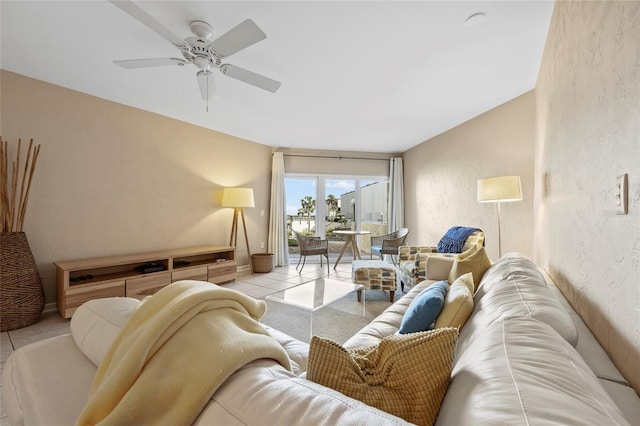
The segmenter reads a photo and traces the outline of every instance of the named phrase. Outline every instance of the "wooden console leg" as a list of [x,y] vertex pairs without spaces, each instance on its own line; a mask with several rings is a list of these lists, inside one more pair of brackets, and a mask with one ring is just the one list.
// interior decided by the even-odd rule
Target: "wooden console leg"
[[360,302],[361,302],[362,290],[362,288],[359,288],[357,291],[357,301]]
[[392,302],[393,304],[394,299],[395,291],[390,291],[390,302]]

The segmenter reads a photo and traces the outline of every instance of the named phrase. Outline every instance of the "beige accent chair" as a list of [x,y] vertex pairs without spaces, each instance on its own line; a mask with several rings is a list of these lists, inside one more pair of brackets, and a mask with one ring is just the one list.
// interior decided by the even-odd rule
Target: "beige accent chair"
[[[398,268],[396,276],[400,287],[404,292],[405,285],[409,289],[421,281],[425,280],[427,259],[434,256],[447,257],[456,257],[457,253],[437,253],[437,246],[401,246],[398,251]],[[481,230],[476,230],[467,238],[461,252],[464,252],[477,245],[484,246],[484,234]]]

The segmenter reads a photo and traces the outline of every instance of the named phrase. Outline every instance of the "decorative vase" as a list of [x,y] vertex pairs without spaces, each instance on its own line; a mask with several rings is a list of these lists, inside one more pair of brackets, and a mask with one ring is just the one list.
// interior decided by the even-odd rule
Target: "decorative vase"
[[0,232],[0,331],[8,331],[28,326],[39,320],[44,307],[44,293],[40,276],[26,237],[25,232]]

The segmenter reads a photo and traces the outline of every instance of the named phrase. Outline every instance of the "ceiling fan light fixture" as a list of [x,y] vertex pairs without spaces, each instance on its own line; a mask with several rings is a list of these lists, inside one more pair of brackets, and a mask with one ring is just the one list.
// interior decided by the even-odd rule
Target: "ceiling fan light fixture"
[[197,72],[197,78],[202,100],[206,102],[206,111],[209,112],[209,99],[213,97],[215,92],[215,83],[212,72],[209,70],[202,70]]
[[190,22],[190,28],[193,33],[197,36],[201,38],[207,39],[207,40],[213,37],[213,27],[209,24],[203,21],[197,20],[193,20],[195,21]]
[[211,68],[211,63],[207,57],[202,56],[198,56],[194,58],[193,62],[196,67],[201,70],[207,70]]

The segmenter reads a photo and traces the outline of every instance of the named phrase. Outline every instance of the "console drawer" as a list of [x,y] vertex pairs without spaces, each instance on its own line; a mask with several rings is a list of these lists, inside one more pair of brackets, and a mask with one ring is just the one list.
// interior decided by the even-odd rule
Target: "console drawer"
[[82,285],[83,286],[73,286],[66,291],[65,305],[63,314],[64,318],[70,318],[78,307],[89,300],[100,298],[113,297],[125,297],[125,280],[113,280],[111,281],[104,281],[99,283]]
[[212,283],[222,283],[234,280],[236,277],[237,265],[236,261],[226,261],[224,262],[220,262],[216,264],[208,266],[208,281]]
[[171,272],[167,271],[145,275],[140,277],[132,278],[126,280],[126,296],[142,300],[146,296],[152,295],[165,286],[171,283]]
[[182,268],[172,271],[171,276],[172,282],[183,280],[196,280],[207,281],[208,277],[208,269],[206,265],[202,266],[186,268]]

